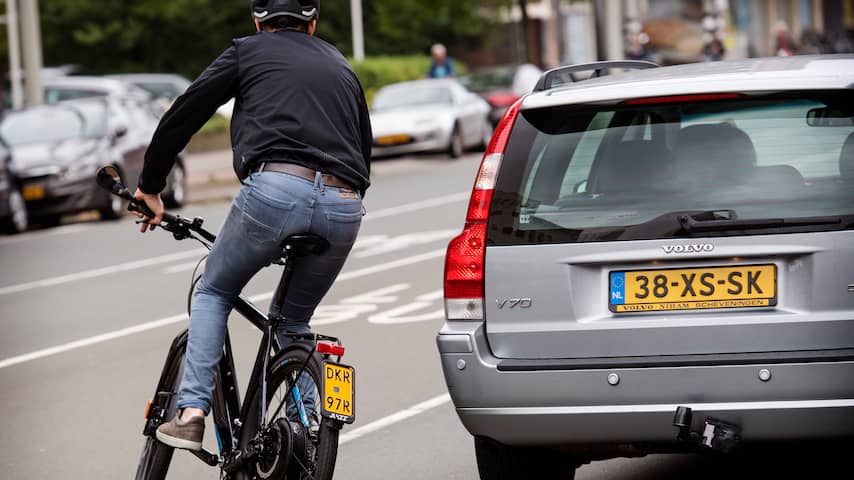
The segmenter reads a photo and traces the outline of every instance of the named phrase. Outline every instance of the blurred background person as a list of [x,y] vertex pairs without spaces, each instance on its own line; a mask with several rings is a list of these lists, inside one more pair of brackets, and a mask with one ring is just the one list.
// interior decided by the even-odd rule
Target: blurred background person
[[723,43],[716,34],[712,33],[709,40],[705,44],[703,48],[703,55],[704,61],[719,61],[723,59],[726,51]]
[[775,28],[775,55],[780,56],[790,56],[794,54],[796,49],[793,38],[786,23],[782,21],[777,21]]
[[445,46],[437,43],[433,45],[431,49],[432,61],[428,73],[428,78],[445,78],[455,76],[455,72],[452,59],[447,54],[447,50]]

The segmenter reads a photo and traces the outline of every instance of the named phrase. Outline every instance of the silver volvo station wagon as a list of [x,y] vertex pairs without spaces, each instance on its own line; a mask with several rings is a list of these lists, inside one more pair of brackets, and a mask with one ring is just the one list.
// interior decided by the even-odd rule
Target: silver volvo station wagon
[[573,478],[576,466],[592,460],[665,452],[728,451],[775,442],[826,440],[837,442],[854,439],[854,56],[805,56],[654,68],[648,63],[608,62],[557,69],[543,75],[533,93],[511,106],[498,126],[477,174],[463,231],[447,248],[445,274],[446,321],[436,339],[448,388],[460,420],[473,436],[481,479]]

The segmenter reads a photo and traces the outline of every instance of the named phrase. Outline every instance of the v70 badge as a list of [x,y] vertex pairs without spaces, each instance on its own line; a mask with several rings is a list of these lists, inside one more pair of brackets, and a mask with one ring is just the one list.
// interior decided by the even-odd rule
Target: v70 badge
[[503,309],[506,305],[509,309],[520,308],[531,308],[532,304],[532,298],[506,298],[504,299],[496,299],[496,303],[499,309]]

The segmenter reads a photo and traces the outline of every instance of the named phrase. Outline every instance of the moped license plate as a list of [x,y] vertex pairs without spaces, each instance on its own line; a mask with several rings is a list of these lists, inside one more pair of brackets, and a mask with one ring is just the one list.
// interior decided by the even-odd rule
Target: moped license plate
[[346,423],[353,423],[355,419],[355,369],[351,366],[325,361],[322,365],[322,390],[323,394],[322,405],[322,416]]

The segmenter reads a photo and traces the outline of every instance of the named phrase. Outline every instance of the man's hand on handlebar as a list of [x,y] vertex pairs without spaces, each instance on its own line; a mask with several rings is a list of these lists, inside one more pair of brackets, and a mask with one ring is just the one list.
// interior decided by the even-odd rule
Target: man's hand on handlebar
[[160,194],[148,194],[143,192],[138,188],[134,194],[135,199],[148,207],[155,216],[153,218],[149,218],[141,212],[135,211],[132,213],[143,220],[140,229],[140,233],[145,233],[147,230],[154,231],[157,225],[162,221],[165,209]]

